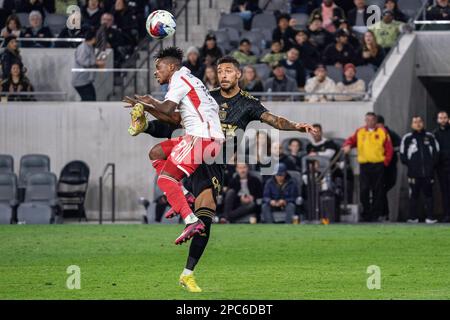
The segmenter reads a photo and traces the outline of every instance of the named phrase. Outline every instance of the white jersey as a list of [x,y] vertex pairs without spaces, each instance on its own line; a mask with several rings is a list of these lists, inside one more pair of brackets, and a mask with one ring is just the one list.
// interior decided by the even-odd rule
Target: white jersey
[[209,92],[201,80],[192,75],[188,68],[183,67],[172,75],[169,85],[168,90],[165,96],[165,100],[169,100],[178,104],[178,107],[186,134],[206,138],[224,139],[224,138],[218,113],[219,109],[217,102],[211,96]]

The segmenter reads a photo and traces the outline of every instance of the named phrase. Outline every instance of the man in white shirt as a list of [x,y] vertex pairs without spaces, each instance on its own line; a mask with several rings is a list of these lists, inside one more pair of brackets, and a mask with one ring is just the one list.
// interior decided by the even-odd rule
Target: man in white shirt
[[182,234],[176,239],[175,244],[180,244],[192,238],[195,234],[204,232],[205,226],[203,222],[195,216],[184,195],[180,181],[186,176],[190,176],[205,161],[212,161],[218,153],[224,138],[218,113],[219,107],[217,103],[211,96],[201,80],[192,75],[187,67],[182,67],[183,51],[176,47],[168,47],[160,51],[155,57],[156,70],[154,74],[159,84],[168,84],[168,91],[163,102],[148,95],[144,101],[169,118],[175,119],[181,117],[186,135],[164,141],[154,146],[150,152],[150,158],[158,176],[157,184],[165,194],[169,203],[174,210],[181,215],[187,225]]

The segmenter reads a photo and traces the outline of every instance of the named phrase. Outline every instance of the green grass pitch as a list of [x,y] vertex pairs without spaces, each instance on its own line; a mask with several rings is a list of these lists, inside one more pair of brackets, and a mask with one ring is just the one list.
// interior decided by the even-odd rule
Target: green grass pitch
[[[205,292],[198,294],[186,293],[178,284],[178,277],[184,267],[188,246],[176,246],[172,243],[182,230],[182,225],[68,225],[34,226],[28,225],[0,226],[0,299],[450,299],[450,228],[446,226],[396,225],[213,225],[210,243],[196,270],[197,281]],[[66,289],[67,270],[68,265],[78,265],[81,271],[81,290]],[[366,283],[369,276],[366,272],[369,265],[378,265],[381,270],[381,290],[368,290]]]

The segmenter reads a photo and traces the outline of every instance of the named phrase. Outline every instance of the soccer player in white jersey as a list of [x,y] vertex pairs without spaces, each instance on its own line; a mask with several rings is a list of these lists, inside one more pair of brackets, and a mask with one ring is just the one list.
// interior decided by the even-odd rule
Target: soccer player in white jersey
[[158,176],[157,183],[160,188],[165,194],[169,203],[175,212],[179,213],[186,223],[183,233],[176,239],[175,243],[180,244],[192,238],[195,234],[204,232],[205,226],[203,222],[194,215],[184,195],[181,182],[184,177],[191,175],[203,161],[212,161],[219,152],[224,138],[218,113],[219,107],[217,103],[210,95],[208,90],[200,80],[191,74],[189,69],[181,66],[183,55],[182,50],[176,47],[168,47],[160,51],[155,57],[156,70],[154,74],[159,84],[168,84],[168,91],[163,102],[146,95],[146,102],[162,113],[171,118],[180,116],[185,130],[184,136],[167,140],[153,147],[150,152],[153,166],[156,170]]

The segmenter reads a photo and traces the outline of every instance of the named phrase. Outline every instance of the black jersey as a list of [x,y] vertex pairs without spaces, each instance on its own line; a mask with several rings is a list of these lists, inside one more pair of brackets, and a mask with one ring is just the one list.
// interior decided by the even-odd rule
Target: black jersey
[[223,97],[220,92],[220,88],[210,91],[211,95],[219,105],[219,116],[222,126],[222,130],[227,138],[234,136],[234,131],[237,129],[245,130],[248,124],[252,121],[257,120],[259,121],[263,113],[268,111],[261,103],[258,99],[249,94],[247,91],[240,90],[238,94],[230,98]]

